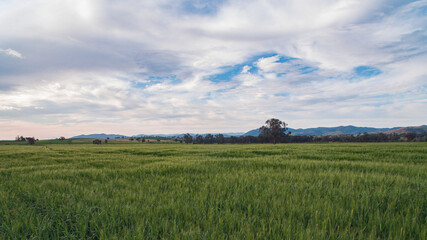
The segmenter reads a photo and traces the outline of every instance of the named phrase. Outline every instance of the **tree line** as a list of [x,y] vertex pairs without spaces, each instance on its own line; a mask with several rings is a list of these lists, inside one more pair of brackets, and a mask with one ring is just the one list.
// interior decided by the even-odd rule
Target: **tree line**
[[38,141],[40,140],[33,137],[27,137],[19,136],[20,135],[16,136],[15,141],[26,142],[28,142],[29,145],[34,145],[36,141]]
[[240,144],[251,143],[311,143],[334,142],[388,142],[411,141],[423,142],[427,141],[427,133],[411,133],[413,132],[399,134],[395,133],[390,134],[380,133],[366,133],[355,135],[336,135],[318,136],[296,135],[291,135],[291,132],[288,132],[287,124],[279,119],[272,118],[266,121],[264,126],[259,127],[259,136],[241,136],[237,137],[235,136],[226,137],[221,134],[214,135],[210,134],[204,135],[197,135],[194,137],[187,133],[182,139],[178,138],[174,138],[183,141],[188,144],[190,143],[197,144],[224,144],[226,143],[233,144],[242,143]]
[[339,142],[400,142],[404,141],[413,142],[427,142],[427,133],[406,133],[400,134],[392,133],[394,134],[374,133],[370,134],[366,133],[362,134],[354,135],[341,135],[337,136],[333,135],[323,136],[290,135],[278,138],[275,141],[270,138],[263,136],[234,136],[226,137],[221,134],[214,135],[208,134],[204,136],[202,135],[191,136],[190,134],[186,134],[183,138],[174,138],[179,141],[181,140],[188,144],[239,144],[262,143],[316,143]]

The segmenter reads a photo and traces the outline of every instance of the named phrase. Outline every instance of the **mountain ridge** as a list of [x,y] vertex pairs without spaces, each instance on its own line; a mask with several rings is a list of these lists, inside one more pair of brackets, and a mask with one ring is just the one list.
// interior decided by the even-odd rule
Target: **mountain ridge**
[[[351,125],[346,126],[330,127],[322,127],[302,129],[302,128],[297,129],[289,128],[288,131],[291,132],[291,135],[305,135],[318,136],[335,135],[339,136],[340,135],[354,135],[366,133],[372,134],[375,133],[387,133],[389,134],[394,133],[398,133],[417,132],[415,133],[427,132],[427,126],[425,125],[409,127],[400,127],[384,128],[362,127],[358,127]],[[259,129],[254,129],[245,133],[243,136],[259,136]]]
[[[81,138],[88,139],[107,139],[107,138],[111,139],[120,138],[125,137],[123,138],[132,137],[182,137],[187,133],[173,134],[140,134],[129,136],[118,134],[111,134],[99,133],[101,134],[95,133],[97,134],[83,134],[71,137],[70,139],[77,139]],[[219,134],[223,134],[224,137],[236,136],[240,136],[244,134],[244,132],[230,132],[228,133],[205,133],[201,134],[195,133],[188,133],[192,136],[200,135],[205,136],[209,134],[215,135]]]
[[100,139],[108,139],[106,138],[112,139],[124,137],[128,137],[127,136],[119,134],[108,134],[102,133],[100,134],[86,134],[88,135],[83,134],[71,137],[70,139],[74,139],[83,138],[89,139],[93,138]]
[[[338,135],[354,135],[366,133],[373,134],[371,133],[399,134],[406,133],[410,132],[419,133],[427,132],[427,125],[416,126],[400,127],[384,128],[362,127],[358,127],[351,125],[346,126],[330,127],[305,128],[307,129],[300,128],[298,129],[289,128],[288,131],[290,131],[292,135],[308,135],[315,136]],[[183,137],[186,133],[176,134],[140,134],[129,136],[118,134],[108,134],[102,133],[100,134],[84,134],[72,137],[70,139],[83,138],[92,138],[105,139],[109,138],[112,139],[125,137]],[[222,134],[226,137],[237,136],[235,137],[244,136],[259,136],[259,129],[257,128],[244,133],[244,132],[215,133],[206,133],[202,134],[194,133],[190,133],[193,137],[197,135],[205,136],[208,134],[216,135],[217,134]]]

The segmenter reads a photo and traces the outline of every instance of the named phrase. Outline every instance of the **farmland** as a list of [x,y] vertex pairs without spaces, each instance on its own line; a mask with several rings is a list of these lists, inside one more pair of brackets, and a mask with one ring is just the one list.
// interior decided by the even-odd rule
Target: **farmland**
[[108,144],[96,145],[83,144],[0,145],[0,239],[88,239],[157,239],[161,238],[194,239],[358,239],[427,239],[427,143],[355,143],[303,144],[194,145],[178,144]]

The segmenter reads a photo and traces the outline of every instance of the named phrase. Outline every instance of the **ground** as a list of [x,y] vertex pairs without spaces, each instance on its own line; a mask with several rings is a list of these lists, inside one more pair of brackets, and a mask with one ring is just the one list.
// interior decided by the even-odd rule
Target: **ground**
[[427,239],[427,143],[371,143],[219,145],[133,143],[92,145],[74,142],[70,144],[0,145],[0,238],[5,239],[37,238],[42,239],[98,238],[109,239],[119,238],[156,239],[160,238],[209,239],[296,239]]

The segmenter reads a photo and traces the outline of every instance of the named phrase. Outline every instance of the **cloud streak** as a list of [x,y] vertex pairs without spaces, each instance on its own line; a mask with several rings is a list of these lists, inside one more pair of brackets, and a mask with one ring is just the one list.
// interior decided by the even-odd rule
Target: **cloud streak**
[[23,58],[22,54],[17,51],[16,51],[12,49],[8,48],[9,49],[0,49],[0,53],[13,57],[22,59]]

